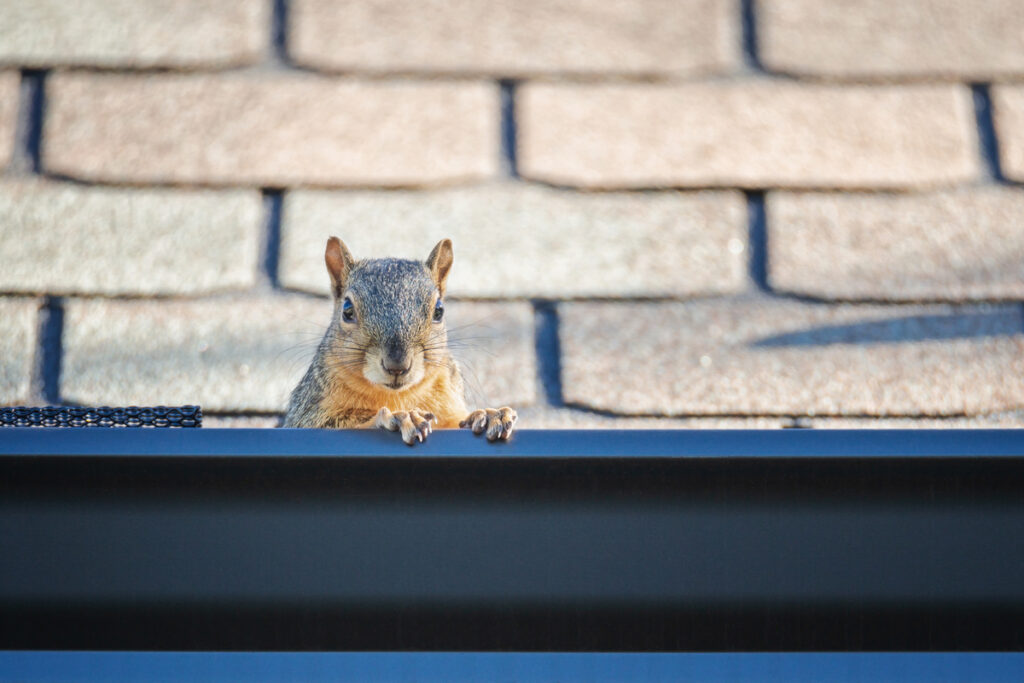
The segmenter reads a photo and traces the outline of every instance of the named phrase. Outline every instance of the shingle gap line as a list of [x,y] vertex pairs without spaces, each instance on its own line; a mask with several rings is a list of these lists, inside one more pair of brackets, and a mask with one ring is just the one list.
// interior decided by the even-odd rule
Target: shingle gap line
[[745,65],[751,69],[760,72],[764,71],[759,54],[759,45],[756,20],[756,0],[741,0],[742,48]]
[[50,296],[46,298],[40,309],[39,331],[33,371],[32,394],[48,405],[60,405],[60,378],[62,366],[62,339],[64,323],[63,298]]
[[261,248],[260,263],[262,273],[271,289],[277,290],[281,289],[279,274],[282,210],[283,202],[283,191],[279,189],[266,188],[262,190],[263,201],[264,219]]
[[983,163],[991,179],[1000,183],[1006,182],[1001,169],[998,140],[994,122],[992,103],[988,84],[978,83],[971,85],[979,144],[979,149]]
[[19,96],[19,107],[15,138],[17,143],[12,167],[22,172],[36,174],[41,173],[41,143],[45,104],[45,79],[48,72],[46,70],[26,69],[21,72],[21,80]]
[[271,19],[271,42],[272,56],[275,61],[283,65],[290,64],[287,47],[288,8],[288,0],[273,0]]
[[765,193],[761,191],[746,191],[745,195],[747,200],[748,214],[748,241],[749,249],[748,260],[749,276],[758,291],[770,293],[771,289],[768,280],[767,232],[765,202]]
[[561,378],[561,353],[559,335],[559,319],[556,305],[548,301],[534,301],[535,335],[535,352],[540,383],[548,405],[556,407],[565,407]]
[[500,127],[502,158],[509,177],[519,179],[517,155],[517,128],[515,114],[515,100],[516,82],[512,80],[499,80],[501,99],[501,120]]

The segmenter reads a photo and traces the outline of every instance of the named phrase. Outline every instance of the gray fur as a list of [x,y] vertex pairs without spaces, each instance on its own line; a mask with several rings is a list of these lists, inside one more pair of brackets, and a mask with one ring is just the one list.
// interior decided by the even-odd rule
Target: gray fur
[[[429,362],[447,364],[454,375],[458,374],[457,367],[448,355],[444,325],[432,325],[433,305],[438,288],[424,262],[391,258],[359,260],[352,267],[337,299],[330,324],[305,375],[291,394],[283,426],[329,428],[357,426],[373,418],[375,411],[369,410],[342,416],[327,416],[321,407],[322,400],[330,389],[332,364],[354,361],[353,347],[380,347],[396,354],[405,354],[417,346],[429,345],[432,349],[426,354]],[[346,296],[351,296],[355,307],[356,323],[342,321],[342,305]]]
[[329,336],[334,325],[335,315],[329,328],[319,345],[313,360],[302,379],[291,394],[284,421],[282,427],[329,427],[320,413],[320,402],[325,393],[328,381],[326,360],[329,346]]
[[386,258],[359,261],[353,269],[346,286],[346,291],[351,292],[362,334],[372,343],[387,347],[396,346],[403,351],[423,337],[423,332],[430,327],[432,297],[437,288],[424,264],[417,261]]

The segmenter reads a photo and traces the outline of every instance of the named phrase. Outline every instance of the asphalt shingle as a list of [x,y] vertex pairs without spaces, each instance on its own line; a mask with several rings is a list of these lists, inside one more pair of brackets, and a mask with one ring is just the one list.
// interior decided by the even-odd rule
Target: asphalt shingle
[[[325,300],[294,296],[270,296],[188,301],[152,301],[68,300],[65,305],[61,394],[65,401],[90,405],[118,405],[197,404],[212,412],[283,412],[290,393],[306,369],[331,316],[331,304]],[[529,402],[533,396],[534,370],[531,310],[525,303],[498,307],[452,306],[454,325],[471,327],[453,331],[453,346],[466,366],[468,388],[496,402]]]
[[526,302],[495,303],[453,302],[446,307],[446,313],[450,351],[460,366],[465,384],[467,401],[470,408],[496,407],[511,405],[516,408],[531,405],[537,400],[536,387],[537,366],[534,337],[534,316],[532,306]]
[[14,71],[0,71],[0,170],[4,169],[11,161],[15,142],[15,133],[20,93],[20,78],[18,73]]
[[760,58],[768,69],[790,73],[833,77],[884,78],[915,76],[960,78],[966,80],[986,80],[1024,75],[1024,7],[1018,0],[987,0],[983,2],[965,2],[961,0],[844,0],[840,2],[823,2],[819,0],[760,0],[757,4]]
[[766,205],[767,213],[770,285],[778,290],[834,299],[869,299],[897,301],[995,299],[1024,298],[1024,192],[1014,188],[991,186],[944,192],[908,195],[816,193],[769,193]]
[[931,418],[814,418],[806,421],[805,426],[816,429],[1019,429],[1024,428],[1024,411],[991,414],[969,417]]
[[683,296],[740,291],[746,284],[746,205],[738,192],[580,194],[514,182],[469,188],[420,192],[348,192],[302,191],[290,193],[285,200],[279,273],[283,286],[326,294],[328,282],[323,257],[327,236],[340,235],[357,258],[382,255],[424,259],[438,239],[453,238],[457,257],[449,285],[453,296],[484,297],[578,297]]
[[0,182],[0,291],[61,294],[84,293],[111,295],[186,295],[251,286],[256,283],[262,201],[256,191],[193,191],[170,189],[125,189],[40,181]]
[[563,390],[566,402],[626,414],[711,415],[967,415],[1024,408],[1024,322],[1020,306],[863,306],[812,304],[780,299],[745,297],[740,299],[661,303],[564,304],[559,306]]
[[302,375],[330,316],[330,305],[325,301],[295,297],[192,301],[151,301],[69,300],[65,302],[61,395],[64,400],[87,405],[155,405],[198,404],[210,411],[283,411],[289,393]]
[[593,84],[529,83],[518,92],[519,171],[525,178],[589,188],[707,186],[834,188],[912,188],[949,184],[975,178],[979,173],[975,121],[969,89],[953,85],[839,86],[740,80],[709,84]]
[[0,63],[34,67],[81,66],[146,68],[153,67],[218,67],[253,63],[261,59],[269,44],[270,3],[260,0],[173,0],[74,0],[4,0],[3,19],[0,23]]
[[[273,426],[327,323],[330,301],[279,289],[327,293],[322,250],[329,234],[343,237],[357,256],[424,257],[440,238],[454,238],[456,253],[448,306],[453,352],[463,363],[471,406],[515,405],[524,428],[1021,427],[1024,422],[1024,223],[1024,77],[1024,6],[1017,0],[848,0],[493,0],[353,0],[0,0],[0,403],[39,400],[39,360],[51,382],[53,343],[36,338],[64,319],[59,399],[68,404],[201,403],[212,425]],[[41,318],[42,296],[64,297],[64,317]]]
[[1024,86],[1012,85],[993,87],[992,96],[995,126],[997,134],[1002,172],[1007,177],[1013,180],[1024,182]]
[[380,72],[452,72],[512,76],[555,73],[672,75],[726,71],[739,65],[738,6],[730,0],[499,0],[488,2],[465,0],[441,3],[412,0],[367,0],[360,2],[337,2],[333,0],[292,0],[289,27],[288,53],[299,64],[318,68]]
[[37,334],[39,301],[33,299],[0,297],[0,405],[8,405],[21,404],[28,400],[34,358],[37,344]]
[[262,429],[277,428],[283,419],[278,415],[222,415],[204,413],[202,423],[203,429]]
[[542,407],[538,406],[518,411],[517,427],[521,429],[648,429],[652,430],[667,429],[780,429],[790,421],[786,418],[772,417],[636,417],[611,415],[573,408]]
[[486,177],[498,171],[498,86],[481,82],[362,81],[298,75],[170,75],[148,76],[61,72],[48,79],[46,117],[43,141],[43,166],[48,171],[88,180],[109,182],[279,186],[306,185],[424,185]]

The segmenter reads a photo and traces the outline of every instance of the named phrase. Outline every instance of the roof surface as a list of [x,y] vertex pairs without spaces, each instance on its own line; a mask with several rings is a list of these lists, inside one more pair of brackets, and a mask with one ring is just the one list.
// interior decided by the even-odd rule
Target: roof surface
[[425,257],[438,239],[454,239],[450,334],[475,405],[513,404],[529,427],[1024,426],[1024,5],[1017,0],[846,0],[506,0],[496,1],[176,0],[1,0],[0,50],[0,404],[201,404],[209,426],[273,426],[331,315],[322,253],[327,236],[340,235],[357,256]]

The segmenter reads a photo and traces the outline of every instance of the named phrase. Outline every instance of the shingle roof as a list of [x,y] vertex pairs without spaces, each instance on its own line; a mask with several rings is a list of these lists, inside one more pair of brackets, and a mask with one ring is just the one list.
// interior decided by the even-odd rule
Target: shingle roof
[[515,403],[526,427],[1024,426],[1024,6],[1020,2],[744,0],[361,0],[87,1],[1,0],[0,59],[0,403],[200,403],[214,425],[271,425],[302,372],[330,315],[322,249],[328,235],[339,234],[358,256],[424,257],[439,238],[453,237],[457,256],[450,281],[453,350],[464,362],[472,403]]

